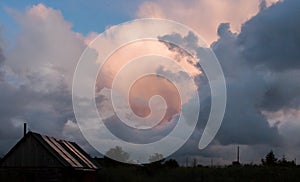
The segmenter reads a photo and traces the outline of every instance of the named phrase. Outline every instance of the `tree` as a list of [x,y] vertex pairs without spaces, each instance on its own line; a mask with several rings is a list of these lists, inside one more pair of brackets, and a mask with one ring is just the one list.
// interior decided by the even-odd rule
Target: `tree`
[[155,154],[150,156],[148,160],[148,161],[152,163],[158,161],[160,161],[164,159],[162,154],[156,153]]
[[179,167],[179,166],[178,162],[174,159],[170,159],[166,161],[165,160],[164,166],[168,167],[169,168],[175,168]]
[[274,166],[278,164],[278,160],[275,156],[272,150],[264,157],[266,158],[261,160],[263,165],[266,166]]
[[116,148],[111,148],[111,149],[107,151],[105,156],[115,160],[119,162],[121,162],[125,163],[129,161],[129,159],[130,155],[127,152],[123,151],[123,149],[119,146],[114,147]]
[[292,167],[296,166],[295,161],[291,160],[293,161],[288,161],[285,156],[284,154],[283,156],[279,161],[278,159],[278,164],[279,166]]
[[149,156],[149,157],[148,161],[151,163],[146,165],[146,166],[153,167],[157,168],[162,167],[162,164],[164,161],[165,160],[162,154],[156,153],[152,154],[154,155]]

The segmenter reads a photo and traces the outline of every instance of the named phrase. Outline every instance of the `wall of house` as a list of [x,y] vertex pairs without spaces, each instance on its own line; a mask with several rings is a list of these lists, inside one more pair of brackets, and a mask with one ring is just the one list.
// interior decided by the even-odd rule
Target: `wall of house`
[[3,159],[1,166],[6,167],[62,167],[62,164],[48,151],[37,141],[35,140],[33,136],[29,136],[16,148],[15,149],[4,161]]
[[94,171],[78,171],[71,168],[33,168],[29,167],[25,168],[26,167],[20,168],[15,167],[11,168],[2,168],[4,167],[0,168],[0,181],[7,182],[11,182],[9,181],[16,182],[62,182],[96,182],[96,172]]

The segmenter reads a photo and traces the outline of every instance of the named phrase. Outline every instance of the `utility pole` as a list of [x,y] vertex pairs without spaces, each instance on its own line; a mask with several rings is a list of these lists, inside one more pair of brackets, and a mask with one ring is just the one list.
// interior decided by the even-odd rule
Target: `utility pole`
[[240,161],[240,156],[239,151],[240,153],[239,148],[239,146],[237,146],[237,162],[239,165]]
[[197,167],[197,159],[195,157],[193,160],[193,167]]
[[188,157],[186,157],[186,167],[188,167]]
[[24,138],[27,132],[27,123],[24,123],[23,132],[23,133]]

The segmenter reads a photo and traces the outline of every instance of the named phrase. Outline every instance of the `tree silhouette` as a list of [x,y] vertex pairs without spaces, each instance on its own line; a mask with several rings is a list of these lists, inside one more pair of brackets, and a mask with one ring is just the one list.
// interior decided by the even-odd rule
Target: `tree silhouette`
[[276,165],[278,160],[275,156],[272,150],[264,157],[266,158],[261,160],[263,165],[266,166],[274,166]]
[[148,160],[150,162],[154,162],[163,160],[163,155],[158,153],[154,153],[156,154],[150,156]]
[[145,166],[153,167],[157,168],[162,167],[162,164],[164,161],[165,160],[162,154],[156,153],[152,154],[154,155],[149,156],[149,157],[148,161],[151,163]]
[[164,166],[170,168],[175,168],[179,167],[179,166],[178,162],[174,159],[170,159],[166,161],[165,160]]
[[105,157],[108,157],[119,162],[121,162],[125,163],[129,161],[130,156],[127,152],[123,151],[123,149],[119,146],[114,147],[116,148],[112,148],[107,151]]
[[287,160],[284,154],[283,156],[279,161],[278,159],[278,164],[279,166],[292,167],[296,166],[295,161],[294,160],[290,161]]

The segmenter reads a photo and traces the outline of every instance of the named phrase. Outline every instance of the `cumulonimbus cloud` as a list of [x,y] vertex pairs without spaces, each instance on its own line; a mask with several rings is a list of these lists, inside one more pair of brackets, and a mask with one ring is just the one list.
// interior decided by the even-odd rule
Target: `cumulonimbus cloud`
[[[234,0],[225,1],[221,0],[200,0],[184,1],[176,0],[171,2],[166,0],[160,0],[158,1],[147,1],[141,4],[137,12],[136,16],[140,18],[150,17],[157,18],[165,18],[174,20],[183,23],[197,31],[208,43],[212,43],[214,41],[218,38],[217,29],[220,23],[226,22],[230,22],[231,26],[231,30],[234,32],[239,32],[242,24],[253,16],[258,13],[260,4],[261,1],[257,0],[252,1]],[[267,7],[279,0],[267,0],[266,5]]]

